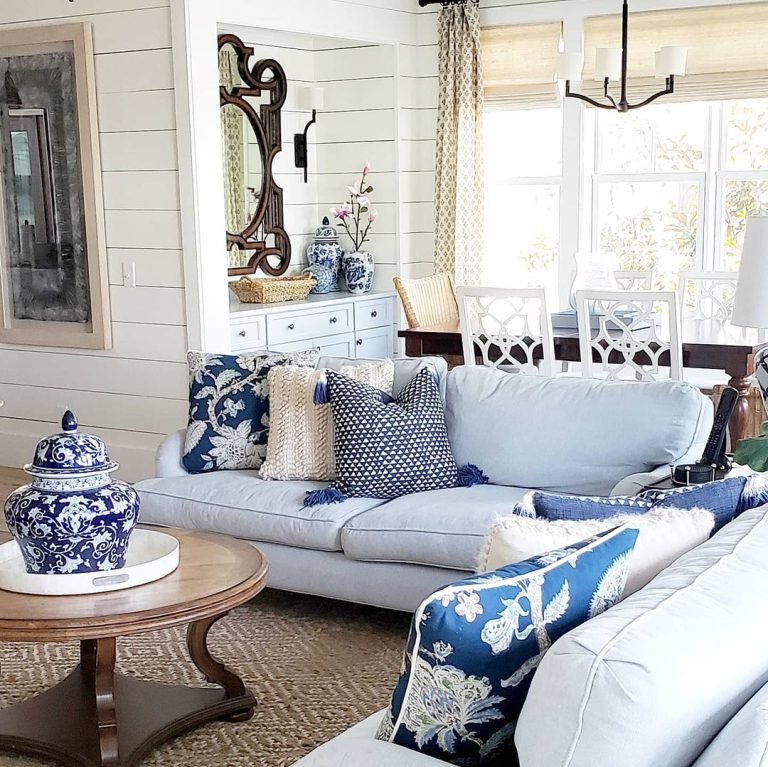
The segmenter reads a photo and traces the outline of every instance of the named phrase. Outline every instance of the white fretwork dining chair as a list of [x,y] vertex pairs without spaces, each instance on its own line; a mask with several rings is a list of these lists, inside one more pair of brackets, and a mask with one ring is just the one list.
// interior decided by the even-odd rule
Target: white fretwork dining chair
[[[587,377],[649,381],[664,379],[682,379],[682,349],[676,291],[609,291],[583,290],[576,293],[582,376]],[[660,358],[665,352],[669,352],[669,365],[660,365]],[[592,360],[595,351],[599,359],[597,363]]]
[[[682,321],[700,321],[711,326],[711,334],[716,335],[717,331],[730,323],[735,295],[738,272],[731,272],[681,271],[679,278],[679,299]],[[723,386],[729,384],[730,376],[723,371],[693,368],[685,369],[684,379],[706,393],[711,394],[717,386]]]
[[480,351],[483,365],[493,366],[512,373],[553,376],[555,361],[551,315],[548,311],[545,290],[541,288],[515,289],[460,287],[457,291],[464,358],[465,365],[477,365],[476,352]]
[[651,290],[653,289],[654,274],[653,270],[614,270],[614,279],[619,289],[624,291]]
[[706,320],[715,322],[723,325],[730,321],[732,315],[738,272],[723,272],[681,271],[679,279],[679,297],[682,319]]

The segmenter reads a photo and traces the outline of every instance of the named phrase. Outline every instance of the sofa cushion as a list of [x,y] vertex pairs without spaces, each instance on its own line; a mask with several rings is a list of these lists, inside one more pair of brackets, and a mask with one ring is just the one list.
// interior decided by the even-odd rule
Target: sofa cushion
[[445,762],[401,746],[375,739],[375,732],[385,712],[381,711],[367,718],[332,740],[324,744],[296,763],[293,767],[441,767],[445,767]]
[[768,685],[766,685],[745,705],[717,736],[692,767],[723,767],[727,765],[738,765],[738,767],[768,767]]
[[491,368],[458,366],[448,374],[446,418],[452,448],[458,465],[477,464],[488,476],[492,483],[587,495],[609,495],[616,484],[629,475],[679,461],[706,433],[713,409],[710,401],[688,383],[665,381],[645,383],[574,378],[512,375]]
[[438,566],[463,570],[472,570],[476,568],[486,535],[496,520],[511,513],[515,505],[528,490],[523,488],[483,485],[467,488],[451,488],[404,496],[356,516],[346,524],[342,533],[342,546],[346,555],[357,560],[398,562]]
[[682,557],[643,589],[601,616],[566,635],[553,646],[538,669],[519,720],[516,740],[522,763],[527,767],[593,767],[597,765],[631,765],[635,767],[689,767],[736,712],[768,681],[768,643],[764,640],[768,614],[762,594],[768,593],[768,517],[763,506],[744,513],[708,541]]
[[146,480],[135,485],[141,499],[140,521],[194,529],[202,529],[248,539],[332,551],[341,550],[341,530],[344,524],[358,514],[381,503],[377,500],[365,498],[348,499],[344,503],[303,508],[304,494],[323,487],[324,483],[304,481],[288,481],[282,482],[261,480],[253,471],[232,471],[181,477]]
[[515,762],[513,740],[515,725],[537,666],[557,638],[614,605],[622,597],[628,573],[628,562],[639,531],[621,526],[581,542],[451,584],[427,597],[413,615],[399,680],[396,685],[389,710],[376,736],[464,767],[478,767]]

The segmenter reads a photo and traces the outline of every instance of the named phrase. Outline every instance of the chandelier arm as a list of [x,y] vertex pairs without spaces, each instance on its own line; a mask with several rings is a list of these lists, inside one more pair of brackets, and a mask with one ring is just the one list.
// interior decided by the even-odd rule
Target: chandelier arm
[[608,104],[601,103],[585,95],[571,91],[569,85],[569,81],[566,81],[566,97],[575,98],[585,102],[596,108],[611,110],[616,109],[616,104],[612,97],[609,94],[608,97],[612,103]]
[[674,93],[674,76],[667,77],[667,86],[664,90],[660,91],[641,102],[633,105],[628,105],[628,109],[632,110],[640,108],[650,104],[660,98]]

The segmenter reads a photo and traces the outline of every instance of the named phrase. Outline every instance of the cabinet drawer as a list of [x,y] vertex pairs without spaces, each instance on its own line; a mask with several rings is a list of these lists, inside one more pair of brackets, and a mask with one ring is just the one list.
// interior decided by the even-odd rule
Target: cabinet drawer
[[355,358],[355,336],[352,332],[335,335],[289,342],[281,342],[269,345],[269,350],[287,353],[298,352],[318,348],[322,356]]
[[284,342],[321,337],[330,334],[338,334],[353,331],[353,312],[351,304],[309,313],[305,312],[299,313],[289,312],[267,315],[267,330],[270,347]]
[[379,359],[388,358],[393,356],[393,339],[391,326],[383,328],[365,330],[357,333],[356,332],[355,353],[356,358],[373,359]]
[[365,301],[356,302],[354,306],[355,320],[355,326],[356,330],[361,330],[389,325],[393,323],[392,314],[392,298],[384,298]]
[[266,345],[266,322],[263,316],[253,318],[237,322],[233,322],[230,326],[231,349],[235,352],[250,349],[264,348]]

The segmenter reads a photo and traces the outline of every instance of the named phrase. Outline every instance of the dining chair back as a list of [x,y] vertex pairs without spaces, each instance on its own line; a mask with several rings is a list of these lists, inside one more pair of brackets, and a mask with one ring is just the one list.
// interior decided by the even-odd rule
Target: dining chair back
[[654,273],[653,270],[614,270],[614,279],[619,289],[627,291],[646,290],[653,290]]
[[451,276],[444,271],[424,278],[414,279],[395,277],[393,281],[403,307],[409,329],[448,323],[458,323],[459,317],[456,294]]
[[[682,379],[682,348],[676,291],[609,291],[583,290],[576,293],[582,376],[587,377],[603,377],[611,380],[631,378],[642,381],[665,379]],[[669,365],[660,363],[661,355],[669,352]]]
[[682,271],[679,278],[679,303],[683,319],[711,320],[723,325],[731,320],[738,276],[738,272],[726,272]]
[[546,294],[543,288],[512,289],[459,287],[457,292],[464,359],[466,365],[477,365],[476,353],[479,349],[483,365],[493,366],[513,373],[554,375],[555,359],[551,316],[547,307]]

